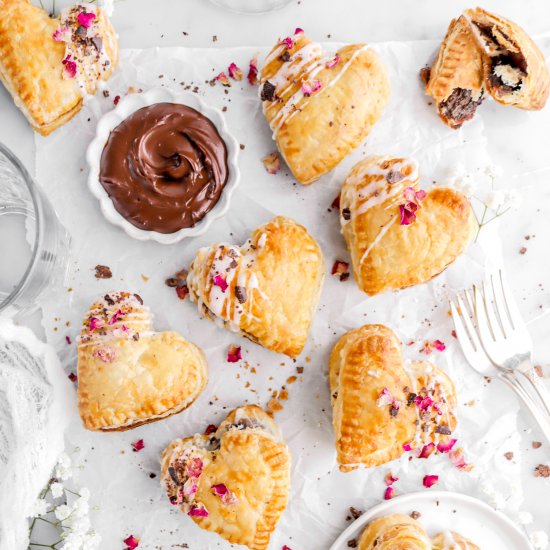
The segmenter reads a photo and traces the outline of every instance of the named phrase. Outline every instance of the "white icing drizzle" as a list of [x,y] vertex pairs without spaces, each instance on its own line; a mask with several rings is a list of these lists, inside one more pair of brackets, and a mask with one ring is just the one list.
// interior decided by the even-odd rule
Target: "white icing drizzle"
[[446,530],[442,532],[443,538],[443,546],[442,550],[457,550],[461,547],[458,542],[455,538],[453,532]]
[[360,260],[360,266],[366,260],[372,250],[380,241],[397,220],[398,216],[396,215],[386,224],[381,228],[376,238],[369,245],[362,256]]
[[[313,62],[316,56],[322,51],[318,43],[313,46],[309,43],[295,53],[288,62],[283,63],[275,75],[268,80],[277,87],[283,82],[291,84],[282,91],[283,95],[294,82],[288,77],[296,78],[300,77],[302,81],[314,79],[319,72],[326,68],[326,64],[330,61],[330,57],[322,57]],[[274,140],[280,128],[298,112],[307,106],[311,99],[306,99],[299,109],[298,104],[307,97],[302,90],[301,82],[300,87],[292,96],[284,100],[284,104],[270,122],[270,126],[273,132]],[[347,70],[359,54],[368,48],[367,44],[355,51],[347,62],[336,71],[332,79],[327,82],[310,97],[319,96],[336,83]],[[286,46],[276,48],[266,59],[264,67],[280,55]],[[292,67],[297,57],[304,50],[306,50],[299,65],[300,72],[296,73]],[[264,107],[264,113],[270,104]]]

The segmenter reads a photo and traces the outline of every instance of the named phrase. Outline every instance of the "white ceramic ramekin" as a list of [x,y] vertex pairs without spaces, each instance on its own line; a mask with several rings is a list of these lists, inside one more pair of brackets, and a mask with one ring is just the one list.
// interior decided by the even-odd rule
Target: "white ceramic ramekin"
[[[98,122],[95,137],[88,147],[86,155],[89,170],[88,186],[94,196],[99,200],[102,213],[109,222],[120,227],[130,236],[139,240],[151,240],[164,244],[172,244],[189,237],[194,237],[205,233],[213,221],[221,217],[228,211],[232,194],[240,179],[238,163],[239,145],[236,139],[230,134],[224,117],[218,109],[209,106],[196,94],[184,91],[177,92],[164,88],[157,88],[141,93],[130,94],[120,100],[116,108],[105,114]],[[176,232],[168,234],[140,229],[129,222],[118,212],[99,180],[100,162],[102,153],[111,131],[134,112],[144,107],[163,102],[183,104],[195,109],[211,120],[216,127],[227,148],[228,180],[217,203],[194,227],[181,229]]]

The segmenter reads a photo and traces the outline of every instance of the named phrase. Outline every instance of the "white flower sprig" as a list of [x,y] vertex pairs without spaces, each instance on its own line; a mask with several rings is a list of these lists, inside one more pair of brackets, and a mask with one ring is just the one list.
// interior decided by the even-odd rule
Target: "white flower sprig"
[[[59,458],[54,473],[55,477],[52,478],[42,492],[30,511],[29,516],[32,520],[29,530],[29,548],[49,548],[53,550],[97,550],[101,542],[101,537],[91,529],[89,517],[89,502],[90,493],[88,489],[82,488],[78,491],[70,490],[62,483],[70,479],[74,472],[70,457],[63,453]],[[50,544],[33,541],[33,533],[38,520],[50,525],[56,534],[57,541]]]
[[484,172],[485,176],[490,180],[490,190],[481,196],[476,195],[477,189],[474,176],[466,171],[462,165],[456,165],[450,173],[450,185],[470,198],[476,199],[482,205],[482,210],[480,216],[474,211],[478,229],[474,241],[477,241],[482,228],[489,223],[505,214],[512,209],[517,208],[521,203],[521,197],[515,190],[505,190],[495,189],[495,181],[499,178],[503,176],[504,172],[502,168],[494,165],[487,166]]

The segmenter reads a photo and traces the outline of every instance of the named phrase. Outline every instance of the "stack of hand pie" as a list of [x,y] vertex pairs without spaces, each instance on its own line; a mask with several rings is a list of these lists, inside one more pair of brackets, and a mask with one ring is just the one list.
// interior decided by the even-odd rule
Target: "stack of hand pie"
[[444,122],[453,128],[458,128],[466,121],[472,119],[486,91],[499,103],[527,110],[540,110],[546,103],[550,88],[550,79],[544,56],[536,44],[520,26],[509,20],[479,8],[466,10],[458,19],[452,21],[431,70],[423,71],[426,82],[426,93],[435,100],[439,115]]

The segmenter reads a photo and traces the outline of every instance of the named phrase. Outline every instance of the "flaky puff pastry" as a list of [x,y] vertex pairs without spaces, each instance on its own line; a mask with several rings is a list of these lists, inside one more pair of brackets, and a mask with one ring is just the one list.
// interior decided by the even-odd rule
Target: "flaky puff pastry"
[[232,411],[213,433],[175,440],[163,451],[161,480],[171,503],[178,506],[202,528],[216,533],[231,543],[245,545],[251,550],[265,550],[268,546],[270,537],[288,502],[290,486],[290,453],[275,423],[263,410],[256,406],[244,406]]
[[324,279],[325,268],[323,255],[317,243],[304,227],[287,218],[277,217],[253,231],[251,238],[241,247],[228,244],[219,244],[200,249],[191,265],[187,279],[190,297],[198,306],[200,312],[230,330],[237,332],[268,349],[294,357],[298,356],[305,345]]
[[465,12],[464,17],[468,20],[472,33],[475,38],[483,57],[485,85],[493,98],[500,103],[528,110],[539,110],[543,108],[548,98],[550,87],[550,76],[543,53],[527,33],[516,23],[478,7]]
[[207,384],[207,365],[204,354],[200,349],[175,332],[154,332],[151,313],[138,295],[125,292],[113,292],[96,301],[86,315],[77,347],[78,353],[78,406],[84,427],[90,430],[111,431],[122,431],[165,418],[190,406]]
[[433,546],[433,550],[480,550],[479,546],[478,546],[463,536],[453,531],[447,531],[438,534],[432,539]]
[[366,138],[381,115],[389,97],[390,85],[385,67],[376,53],[365,44],[348,45],[340,49],[335,56],[327,56],[319,44],[311,41],[302,31],[298,33],[277,44],[268,55],[261,70],[260,96],[264,113],[270,125],[279,150],[297,180],[305,186],[312,183],[331,170]]
[[431,541],[423,527],[420,523],[409,516],[404,514],[395,514],[378,518],[369,523],[363,532],[359,540],[358,547],[359,550],[432,550],[432,545]]
[[456,426],[456,395],[453,383],[441,369],[427,362],[416,362],[406,365],[403,359],[400,341],[390,329],[382,325],[365,325],[342,336],[333,349],[329,360],[329,378],[338,464],[341,471],[348,472],[358,468],[367,468],[377,466],[398,458],[407,450],[422,450],[427,445],[445,445]]
[[[31,4],[30,0],[0,0],[0,78],[12,96],[16,104],[36,131],[43,135],[47,135],[73,117],[81,108],[84,96],[96,93],[98,81],[108,79],[118,59],[118,45],[115,31],[104,12],[94,4],[78,4],[63,11],[58,18],[50,18],[45,10]],[[81,24],[78,20],[79,15],[88,27]]]
[[471,31],[469,23],[465,17],[461,16],[451,22],[444,40],[441,45],[436,59],[429,72],[429,77],[426,84],[426,93],[433,98],[436,103],[439,116],[449,126],[456,129],[473,117],[477,108],[483,99],[484,88],[482,55]]
[[[436,187],[411,197],[419,191],[418,165],[413,159],[387,157],[370,157],[356,164],[343,184],[340,201],[340,218],[342,230],[351,256],[355,278],[359,288],[368,294],[373,295],[389,290],[396,290],[428,281],[443,271],[463,253],[472,239],[476,224],[472,208],[466,196],[450,188]],[[416,208],[412,221],[402,219],[402,210]]]

